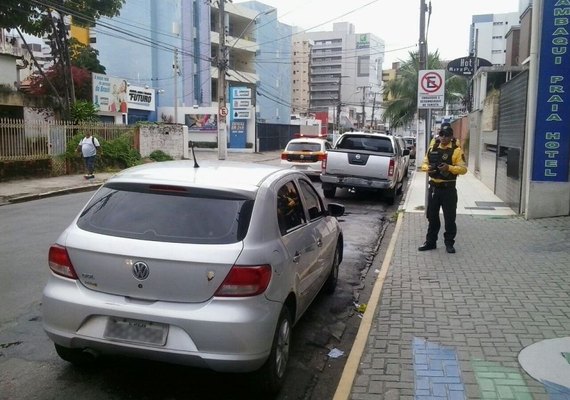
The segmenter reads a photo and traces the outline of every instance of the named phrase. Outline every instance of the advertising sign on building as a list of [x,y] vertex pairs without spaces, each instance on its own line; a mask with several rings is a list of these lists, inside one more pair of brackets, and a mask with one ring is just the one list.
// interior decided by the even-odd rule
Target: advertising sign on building
[[485,67],[492,66],[491,62],[485,59],[476,57],[471,57],[467,56],[450,61],[447,65],[447,71],[455,75],[470,77],[473,76],[477,69],[481,67]]
[[212,133],[217,134],[218,130],[218,122],[216,114],[185,114],[185,123],[188,127],[189,132]]
[[151,111],[155,111],[155,89],[148,88],[136,86],[128,86],[128,97],[127,97],[129,109],[135,109]]
[[128,94],[127,96],[128,85],[127,81],[124,79],[109,76],[102,74],[92,73],[93,97],[93,103],[98,107],[100,112],[127,113],[128,109]]
[[420,70],[418,77],[418,96],[417,100],[418,108],[423,109],[440,109],[444,107],[445,93],[445,70]]
[[568,66],[570,62],[570,49],[568,43],[568,38],[570,7],[570,1],[552,0],[544,0],[541,28],[541,41],[539,59],[537,105],[536,109],[534,141],[534,150],[532,166],[532,181],[568,182],[570,139],[570,70]]
[[368,48],[370,47],[370,43],[369,36],[368,34],[359,34],[358,36],[357,34],[356,44],[356,48],[359,49]]

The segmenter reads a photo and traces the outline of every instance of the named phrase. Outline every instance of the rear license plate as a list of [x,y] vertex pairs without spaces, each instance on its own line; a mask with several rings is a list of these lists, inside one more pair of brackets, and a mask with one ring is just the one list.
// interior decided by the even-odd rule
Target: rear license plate
[[161,346],[165,346],[168,329],[168,325],[153,322],[138,320],[123,318],[110,317],[107,322],[104,334],[104,337],[107,339],[125,342],[147,344]]

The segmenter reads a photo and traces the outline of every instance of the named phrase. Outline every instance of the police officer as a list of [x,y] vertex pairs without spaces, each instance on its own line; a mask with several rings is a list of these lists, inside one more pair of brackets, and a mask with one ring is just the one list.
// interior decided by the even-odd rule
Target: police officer
[[453,129],[449,126],[445,126],[439,132],[439,137],[430,147],[423,161],[422,170],[429,174],[429,191],[427,208],[428,228],[425,243],[417,249],[421,251],[425,251],[435,249],[441,224],[438,210],[443,209],[445,225],[444,240],[447,253],[455,253],[454,243],[457,230],[456,225],[456,218],[457,198],[456,183],[457,175],[464,175],[467,171],[464,155],[461,149],[453,138]]

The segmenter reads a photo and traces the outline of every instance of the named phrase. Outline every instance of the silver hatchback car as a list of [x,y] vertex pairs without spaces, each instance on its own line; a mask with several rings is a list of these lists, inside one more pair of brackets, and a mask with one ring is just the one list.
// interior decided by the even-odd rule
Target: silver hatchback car
[[44,290],[42,307],[44,328],[62,359],[77,364],[89,363],[99,355],[120,354],[229,372],[257,372],[267,392],[277,392],[282,385],[287,364],[292,328],[320,291],[334,292],[343,253],[343,235],[337,218],[345,212],[340,204],[326,204],[305,174],[272,166],[214,161],[195,168],[190,160],[144,164],[117,174],[102,186],[49,250],[49,265],[52,273]]

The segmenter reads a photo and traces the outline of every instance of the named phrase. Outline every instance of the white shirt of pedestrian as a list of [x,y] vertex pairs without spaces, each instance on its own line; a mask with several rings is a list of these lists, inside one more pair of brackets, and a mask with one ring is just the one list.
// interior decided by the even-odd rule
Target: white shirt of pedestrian
[[81,147],[83,157],[91,157],[96,155],[96,147],[99,147],[100,145],[97,139],[92,136],[90,136],[82,139],[79,143]]

